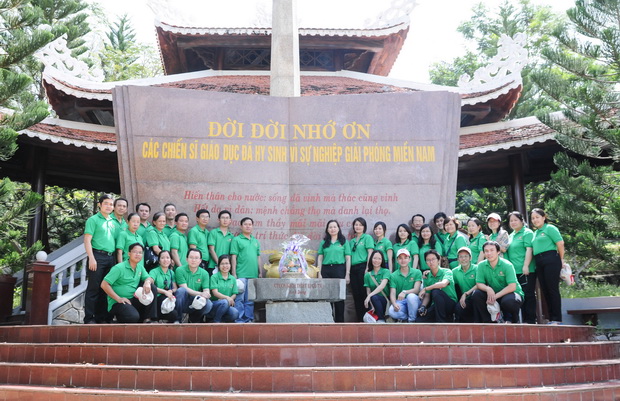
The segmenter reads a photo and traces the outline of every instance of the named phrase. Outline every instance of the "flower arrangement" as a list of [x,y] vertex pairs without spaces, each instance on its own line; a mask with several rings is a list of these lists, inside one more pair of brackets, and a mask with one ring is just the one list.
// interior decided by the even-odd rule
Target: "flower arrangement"
[[297,277],[310,278],[307,274],[308,265],[305,258],[305,253],[303,247],[309,240],[309,238],[300,234],[295,234],[286,242],[282,243],[283,253],[279,263],[279,269],[280,277]]

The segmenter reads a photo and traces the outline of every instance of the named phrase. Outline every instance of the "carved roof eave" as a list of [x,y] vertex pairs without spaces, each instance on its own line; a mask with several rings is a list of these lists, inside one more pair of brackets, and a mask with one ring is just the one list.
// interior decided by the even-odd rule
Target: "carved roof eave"
[[[240,76],[247,75],[269,75],[269,71],[217,71],[211,70],[132,80],[112,82],[96,82],[72,76],[53,67],[49,66],[44,69],[43,78],[46,83],[68,95],[78,98],[112,101],[112,89],[117,86],[131,85],[142,86],[156,85],[206,77],[234,75]],[[300,75],[317,76],[339,76],[388,85],[397,86],[422,91],[447,91],[461,94],[461,106],[484,103],[497,98],[511,91],[520,90],[522,81],[519,75],[506,77],[502,79],[472,88],[466,89],[455,87],[419,83],[387,77],[350,71],[326,72],[319,72],[303,71]]]
[[[59,143],[64,145],[78,147],[78,148],[95,149],[101,151],[117,152],[117,145],[108,141],[94,141],[82,139],[70,138],[59,135],[55,135],[49,132],[40,132],[42,127],[49,128],[44,131],[53,131],[55,127],[75,132],[85,132],[107,134],[115,134],[115,128],[100,125],[76,122],[52,118],[46,118],[41,122],[23,130],[19,131],[19,135],[24,135],[30,138],[38,139],[42,141],[48,141],[57,144]],[[79,136],[77,133],[75,136]]]

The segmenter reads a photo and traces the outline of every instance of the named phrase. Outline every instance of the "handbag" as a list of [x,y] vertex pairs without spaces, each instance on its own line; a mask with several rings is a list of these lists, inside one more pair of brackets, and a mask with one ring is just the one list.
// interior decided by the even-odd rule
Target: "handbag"
[[153,251],[151,247],[147,246],[145,249],[144,258],[144,264],[145,268],[147,271],[152,269],[158,265],[158,260],[159,258],[157,254]]
[[378,315],[375,313],[374,306],[373,308],[366,312],[363,317],[363,322],[368,323],[377,323],[378,319]]

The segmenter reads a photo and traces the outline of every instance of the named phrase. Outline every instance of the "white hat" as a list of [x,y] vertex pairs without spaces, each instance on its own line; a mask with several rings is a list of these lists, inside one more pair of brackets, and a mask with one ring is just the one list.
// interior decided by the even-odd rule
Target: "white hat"
[[176,303],[176,298],[174,297],[171,299],[167,297],[162,301],[161,308],[161,313],[163,314],[167,314],[171,312],[175,309]]
[[462,251],[467,252],[470,256],[471,257],[472,257],[472,253],[469,247],[464,246],[464,247],[459,248],[457,254],[457,255]]
[[494,219],[501,223],[501,218],[499,214],[495,213],[490,213],[492,214],[489,214],[486,220],[488,222],[489,219]]
[[148,293],[144,293],[143,288],[144,287],[138,287],[134,294],[134,298],[135,296],[144,306],[149,305],[153,302],[154,298],[153,292],[151,291]]
[[396,255],[397,259],[401,254],[404,254],[408,256],[411,256],[410,252],[405,248],[402,248],[398,250]]
[[190,306],[190,308],[197,310],[204,308],[207,302],[206,298],[203,297],[199,295],[197,295]]
[[502,315],[500,306],[498,302],[496,301],[495,303],[491,305],[487,304],[487,309],[490,314],[492,322],[502,321]]
[[239,279],[237,279],[238,294],[243,294],[245,290],[245,285],[243,281]]

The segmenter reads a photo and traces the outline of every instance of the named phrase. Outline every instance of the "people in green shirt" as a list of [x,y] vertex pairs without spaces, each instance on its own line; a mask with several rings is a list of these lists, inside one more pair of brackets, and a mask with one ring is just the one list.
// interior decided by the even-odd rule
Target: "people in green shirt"
[[383,267],[384,263],[383,255],[380,251],[374,250],[371,254],[367,269],[368,271],[364,277],[364,285],[366,288],[367,295],[364,301],[364,306],[369,309],[374,309],[378,318],[378,322],[385,323],[385,313],[388,301],[388,284],[391,272]]
[[501,227],[501,218],[499,214],[495,213],[490,213],[487,218],[487,226],[491,232],[488,238],[489,241],[493,241],[497,242],[500,246],[500,257],[503,257],[503,255],[506,251],[508,247],[509,241],[509,236],[506,230]]
[[204,209],[199,209],[196,213],[197,224],[190,229],[188,236],[188,243],[190,248],[200,250],[203,258],[200,266],[204,269],[209,269],[211,273],[214,269],[209,266],[209,260],[208,239],[209,231],[206,229],[210,219],[210,214],[208,210]]
[[178,213],[175,217],[175,221],[176,225],[175,229],[171,234],[169,238],[170,242],[171,255],[173,263],[173,266],[181,266],[186,259],[189,247],[188,242],[188,237],[187,233],[189,224],[189,216],[185,213]]
[[418,312],[418,322],[453,322],[453,315],[457,300],[453,276],[450,269],[439,267],[441,256],[436,250],[429,250],[424,256],[427,264],[430,270],[423,280],[424,287],[420,292],[421,305]]
[[[320,244],[318,249],[317,266],[319,273],[319,278],[332,278],[345,279],[348,284],[350,280],[351,254],[350,249],[345,237],[341,231],[339,223],[335,220],[331,220],[327,222],[324,237]],[[339,301],[334,303],[334,316],[335,322],[344,322],[344,301]]]
[[[445,223],[448,219],[447,215],[443,212],[439,212],[434,215],[433,219],[433,223],[435,227],[436,231],[435,235],[436,242],[440,244],[441,248],[445,251],[447,248],[445,241],[448,234],[445,230]],[[441,256],[445,256],[445,254],[441,253]]]
[[420,236],[420,231],[422,227],[425,223],[425,218],[423,215],[419,214],[414,214],[416,215],[412,216],[411,223],[411,227],[412,239],[417,243],[419,242]]
[[[175,274],[178,288],[176,292],[176,311],[179,317],[184,313],[189,313],[189,321],[195,323],[202,323],[205,315],[210,312],[212,306],[210,288],[210,280],[209,275],[206,270],[199,268],[203,257],[199,249],[188,249],[187,263],[176,269]],[[199,308],[195,307],[194,303],[198,297],[202,298],[203,306]]]
[[148,274],[140,262],[142,260],[144,248],[141,244],[133,243],[129,248],[129,259],[112,267],[102,282],[101,287],[108,297],[108,310],[116,319],[120,323],[136,323],[140,321],[147,323],[156,318],[156,302],[151,302],[147,305],[145,305],[133,295],[140,286],[144,294],[148,294],[157,290],[153,283],[153,279]]
[[369,259],[374,247],[374,242],[371,236],[366,234],[367,228],[367,223],[365,219],[361,217],[357,217],[353,222],[353,236],[348,242],[351,253],[350,287],[352,292],[357,322],[362,322],[366,309],[364,305],[364,300],[366,297],[366,291],[364,287],[364,277]]
[[229,228],[232,221],[230,210],[221,210],[218,215],[219,227],[209,232],[207,244],[209,252],[211,258],[210,265],[216,266],[220,256],[230,254],[230,246],[234,237]]
[[136,213],[140,216],[140,225],[137,232],[143,239],[146,238],[146,233],[149,228],[153,226],[151,224],[148,220],[150,216],[151,206],[147,203],[142,202],[137,204],[135,208]]
[[419,250],[417,242],[417,239],[413,240],[412,234],[409,227],[405,224],[400,224],[397,228],[396,237],[396,241],[393,245],[393,251],[395,256],[399,249],[405,248],[409,250],[411,256],[410,267],[417,269],[419,268]]
[[373,232],[376,238],[373,249],[381,251],[386,261],[386,267],[391,273],[393,270],[393,249],[392,244],[389,239],[385,237],[386,233],[386,224],[380,221],[374,224]]
[[157,315],[160,320],[165,320],[171,323],[180,321],[176,309],[164,314],[161,310],[161,305],[165,299],[175,300],[175,293],[177,290],[176,277],[174,272],[172,269],[172,260],[170,251],[162,250],[159,255],[158,266],[149,272],[150,277],[154,280],[154,283],[157,288]]
[[451,217],[443,223],[448,236],[445,238],[444,249],[445,256],[447,257],[450,268],[454,268],[459,265],[457,255],[458,249],[468,245],[465,237],[458,232],[460,225],[460,221],[455,217]]
[[124,217],[127,211],[128,207],[128,201],[124,198],[118,198],[114,200],[113,220],[117,226],[118,230],[117,231],[117,235],[118,235],[127,229],[127,223]]
[[458,260],[460,265],[452,270],[458,301],[455,307],[455,313],[456,321],[462,323],[469,323],[473,322],[473,311],[471,295],[477,288],[476,281],[477,265],[472,263],[472,252],[470,248],[466,247],[461,247],[458,252]]
[[253,229],[253,219],[249,217],[244,217],[240,222],[241,230],[241,234],[232,239],[230,252],[231,254],[232,275],[242,282],[246,290],[236,298],[235,306],[239,312],[239,316],[236,322],[252,322],[254,319],[254,302],[248,298],[248,293],[247,289],[248,279],[257,278],[260,276],[260,245],[257,239],[252,235]]
[[237,279],[230,273],[231,267],[230,255],[224,254],[219,257],[216,270],[211,277],[211,285],[210,283],[213,304],[213,308],[206,316],[207,320],[215,323],[226,322],[235,322],[238,318],[239,312],[235,307],[235,302],[238,292],[237,283]]
[[523,301],[523,292],[520,285],[517,280],[515,271],[513,265],[507,260],[500,257],[500,245],[494,241],[488,241],[483,246],[484,255],[486,259],[478,264],[476,276],[477,289],[472,295],[472,302],[474,310],[474,321],[478,323],[490,323],[492,319],[486,305],[493,305],[497,302],[506,320],[509,319],[514,323],[519,323],[519,310]]
[[468,220],[467,224],[467,228],[469,235],[469,248],[471,251],[471,262],[476,264],[484,259],[484,255],[482,251],[482,245],[486,242],[486,238],[482,231],[483,227],[482,221],[477,218],[473,217]]
[[127,229],[119,233],[116,241],[117,259],[118,263],[128,259],[128,249],[131,244],[136,243],[144,244],[143,238],[136,232],[140,224],[140,219],[137,213],[130,213],[128,216]]
[[[164,227],[166,223],[165,216],[162,212],[156,212],[153,217],[153,229],[147,231],[146,244],[156,256],[163,250],[170,250],[170,241],[163,231]],[[148,271],[155,266],[156,262],[154,266],[148,258],[147,259],[144,264]]]
[[397,260],[399,268],[390,275],[389,283],[390,285],[390,301],[391,305],[388,310],[389,316],[396,320],[411,322],[415,322],[417,318],[417,313],[420,301],[419,295],[422,279],[422,274],[420,270],[410,268],[409,263],[411,256],[407,249],[403,248],[397,252]]
[[420,238],[418,242],[420,270],[423,272],[430,270],[424,258],[424,254],[428,251],[432,249],[437,250],[440,255],[443,255],[443,249],[441,243],[442,242],[438,242],[436,237],[433,233],[430,224],[424,224],[420,231]]
[[513,230],[509,236],[509,244],[506,257],[514,266],[518,281],[521,286],[524,293],[524,299],[521,308],[523,323],[536,324],[536,284],[537,274],[533,256],[532,243],[534,236],[533,231],[526,227],[524,217],[519,211],[513,211],[508,216],[509,224],[512,230]]
[[175,217],[177,213],[175,204],[170,203],[164,204],[164,212],[166,221],[165,225],[163,229],[164,234],[168,237],[171,235],[175,228]]

